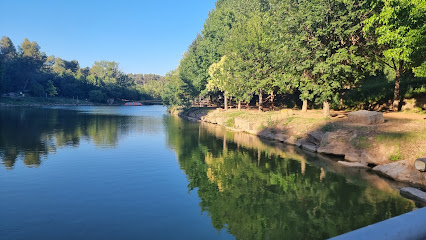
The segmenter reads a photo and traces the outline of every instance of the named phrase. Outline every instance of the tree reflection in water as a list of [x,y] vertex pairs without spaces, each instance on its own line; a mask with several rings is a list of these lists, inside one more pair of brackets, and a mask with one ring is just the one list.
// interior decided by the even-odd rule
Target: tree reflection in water
[[200,199],[201,210],[210,216],[212,225],[218,230],[225,228],[238,239],[322,239],[334,236],[410,211],[414,208],[414,203],[399,196],[386,181],[366,171],[343,168],[330,159],[319,159],[316,155],[310,156],[291,147],[277,148],[264,143],[254,136],[242,133],[230,133],[220,127],[187,122],[177,118],[164,118],[168,129],[168,144],[176,152],[178,160],[188,179],[190,191],[196,190]]
[[114,148],[118,143],[119,139],[134,131],[147,132],[155,130],[156,126],[155,120],[148,117],[132,116],[108,114],[92,114],[83,112],[77,109],[45,108],[23,108],[4,108],[0,109],[0,159],[6,168],[12,169],[18,159],[22,159],[25,165],[32,167],[37,167],[41,164],[43,159],[46,159],[49,153],[55,153],[57,148],[68,147],[78,147],[82,141],[92,141],[96,146],[104,148]]

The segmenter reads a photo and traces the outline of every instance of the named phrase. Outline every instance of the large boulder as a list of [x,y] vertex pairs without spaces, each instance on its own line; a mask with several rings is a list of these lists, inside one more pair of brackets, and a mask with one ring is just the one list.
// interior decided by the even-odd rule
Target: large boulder
[[367,164],[366,163],[354,162],[338,161],[338,164],[340,164],[344,166],[358,168],[364,168],[368,169],[369,168]]
[[308,136],[307,140],[313,144],[317,146],[319,146],[321,142],[325,135],[326,134],[321,131],[317,130],[316,131],[312,131],[307,134]]
[[349,140],[352,134],[350,131],[342,130],[337,130],[339,131],[332,132],[328,132],[322,137],[319,148],[317,149],[318,153],[322,153],[335,155],[340,156],[344,156],[348,151],[351,147],[349,143]]
[[359,110],[361,111],[352,112],[348,114],[348,117],[349,121],[359,124],[369,125],[378,124],[384,123],[383,113],[373,111]]
[[405,187],[400,190],[401,195],[402,195],[406,197],[419,202],[426,203],[426,193],[416,188],[410,187]]
[[405,182],[410,183],[416,185],[426,186],[426,173],[418,172],[413,165],[409,162],[405,160],[400,161],[391,163],[377,166],[372,169],[381,174],[401,182]]

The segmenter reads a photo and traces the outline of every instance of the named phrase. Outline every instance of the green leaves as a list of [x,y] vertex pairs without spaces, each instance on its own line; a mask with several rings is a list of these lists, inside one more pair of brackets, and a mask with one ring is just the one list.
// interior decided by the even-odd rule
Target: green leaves
[[395,82],[394,100],[398,100],[399,96],[399,86],[400,76],[406,72],[413,70],[417,76],[423,76],[422,71],[422,65],[426,60],[426,2],[423,0],[379,0],[380,7],[374,15],[365,21],[366,25],[363,30],[368,34],[377,36],[377,43],[383,50],[377,54],[382,61],[394,70],[396,75]]

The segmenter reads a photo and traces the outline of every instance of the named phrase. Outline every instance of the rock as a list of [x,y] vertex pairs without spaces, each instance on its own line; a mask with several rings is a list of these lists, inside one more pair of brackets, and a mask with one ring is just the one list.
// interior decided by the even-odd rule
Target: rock
[[216,124],[220,125],[224,125],[225,121],[225,118],[221,117],[219,117],[215,119]]
[[293,145],[296,145],[294,144],[298,141],[297,140],[294,136],[290,136],[285,142],[285,143]]
[[400,194],[403,196],[421,203],[426,203],[426,193],[416,188],[410,187],[405,187],[400,190]]
[[410,178],[409,170],[408,167],[409,163],[406,161],[400,161],[392,163],[377,166],[372,169],[386,176],[396,180],[399,180],[404,182],[408,182]]
[[318,146],[319,146],[325,134],[321,131],[313,131],[308,133],[308,141]]
[[273,140],[275,140],[275,134],[273,133],[268,129],[267,129],[263,131],[258,133],[258,136],[268,139]]
[[350,167],[363,168],[369,168],[366,163],[353,162],[339,161],[338,160],[338,164],[339,164]]
[[426,173],[418,172],[409,162],[405,160],[400,161],[391,163],[377,166],[372,169],[381,174],[396,180],[398,181],[410,183],[415,185],[419,185],[426,186]]
[[276,141],[285,142],[287,139],[288,138],[285,134],[281,133],[276,133],[274,138]]
[[349,162],[366,162],[361,158],[361,154],[358,153],[354,151],[350,151],[345,154],[344,159]]
[[244,131],[250,131],[255,130],[255,123],[247,121],[246,119],[239,118],[235,118],[234,121],[234,127],[238,129],[240,129]]
[[377,165],[380,165],[386,163],[383,160],[376,158],[365,152],[362,152],[361,155],[361,160],[365,162]]
[[285,142],[285,143],[292,145],[295,145],[299,147],[301,146],[300,140],[299,142],[294,136],[289,137]]
[[348,118],[350,122],[354,122],[355,123],[368,125],[379,124],[384,123],[383,113],[373,111],[359,110],[361,111],[352,112],[348,114]]
[[317,152],[317,146],[313,144],[308,142],[303,141],[302,140],[301,145],[302,148],[312,152]]
[[415,163],[415,167],[418,171],[425,172],[426,170],[426,158],[420,158],[416,160]]
[[341,130],[339,130],[335,132],[327,132],[323,137],[321,141],[320,146],[317,151],[320,153],[330,154],[339,156],[343,156],[347,153],[350,148],[351,148],[349,143],[348,145],[348,140],[350,136],[351,135],[349,131]]

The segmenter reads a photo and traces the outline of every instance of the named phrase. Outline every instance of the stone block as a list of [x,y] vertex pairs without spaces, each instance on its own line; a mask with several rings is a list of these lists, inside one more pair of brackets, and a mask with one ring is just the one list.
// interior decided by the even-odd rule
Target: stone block
[[426,193],[416,188],[410,187],[405,187],[400,190],[401,195],[402,195],[408,198],[419,202],[426,203]]
[[371,125],[384,123],[383,113],[373,111],[359,110],[361,111],[352,112],[348,114],[348,118],[350,122],[367,125]]

